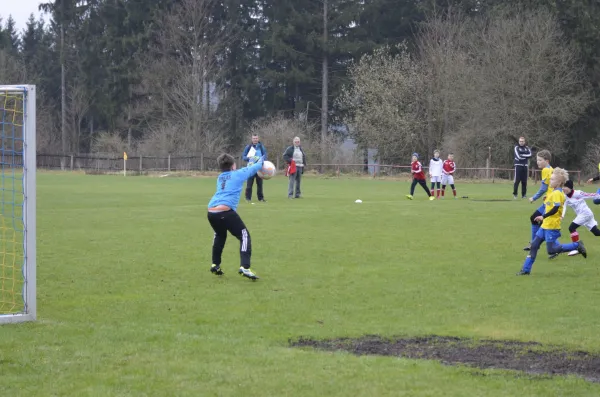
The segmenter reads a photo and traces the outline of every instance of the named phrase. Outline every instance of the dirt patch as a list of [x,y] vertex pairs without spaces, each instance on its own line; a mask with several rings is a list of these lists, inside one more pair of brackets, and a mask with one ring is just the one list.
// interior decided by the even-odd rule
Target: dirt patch
[[346,338],[320,341],[302,338],[289,343],[294,347],[309,347],[330,351],[345,351],[358,355],[373,355],[394,356],[415,359],[437,360],[446,365],[466,365],[474,368],[515,370],[538,375],[577,375],[593,382],[600,382],[600,355],[579,351],[569,351],[561,347],[544,345],[534,342],[504,341],[496,340],[477,340],[461,338],[433,336],[410,338],[385,338],[375,335],[354,339]]

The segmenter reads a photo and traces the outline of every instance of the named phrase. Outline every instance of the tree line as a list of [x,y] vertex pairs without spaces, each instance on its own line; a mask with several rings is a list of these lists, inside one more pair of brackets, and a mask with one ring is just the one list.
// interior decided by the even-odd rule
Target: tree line
[[600,4],[577,0],[198,0],[50,0],[40,6],[50,23],[31,17],[22,33],[15,30],[15,21],[6,14],[0,24],[0,81],[5,84],[30,83],[38,86],[38,151],[50,153],[118,152],[124,150],[153,155],[237,150],[251,132],[267,131],[277,139],[282,125],[295,125],[314,145],[317,159],[327,157],[326,149],[341,135],[350,134],[362,149],[377,148],[382,162],[402,162],[409,151],[431,152],[435,147],[452,150],[480,166],[493,146],[494,165],[510,163],[510,150],[518,135],[525,135],[534,146],[552,148],[562,165],[577,166],[600,132]]

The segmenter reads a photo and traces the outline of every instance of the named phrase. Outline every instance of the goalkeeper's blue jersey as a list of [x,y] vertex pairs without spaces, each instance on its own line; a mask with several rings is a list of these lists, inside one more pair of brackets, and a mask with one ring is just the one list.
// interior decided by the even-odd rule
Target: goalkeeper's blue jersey
[[244,183],[247,179],[256,174],[262,167],[262,162],[259,162],[250,166],[233,171],[227,171],[220,174],[217,179],[217,190],[207,206],[210,208],[220,205],[226,205],[235,211],[239,203]]

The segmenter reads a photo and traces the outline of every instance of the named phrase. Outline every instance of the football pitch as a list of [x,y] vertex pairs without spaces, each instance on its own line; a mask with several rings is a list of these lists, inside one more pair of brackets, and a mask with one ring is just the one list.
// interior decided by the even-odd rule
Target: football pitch
[[[386,180],[305,177],[302,200],[287,200],[287,180],[280,176],[264,182],[266,203],[249,204],[242,200],[238,210],[252,237],[252,268],[261,279],[254,282],[237,275],[239,242],[229,235],[222,264],[224,277],[210,274],[212,231],[206,219],[206,206],[217,184],[214,177],[133,177],[43,173],[38,174],[37,235],[38,322],[0,326],[0,389],[3,396],[479,396],[599,396],[600,379],[476,367],[465,365],[446,365],[439,361],[292,346],[301,339],[324,340],[378,336],[382,338],[455,337],[484,340],[539,342],[539,352],[556,345],[568,352],[600,353],[600,240],[585,230],[580,231],[589,253],[588,259],[563,255],[550,262],[543,245],[530,277],[516,277],[526,255],[522,249],[530,239],[529,216],[540,203],[512,199],[510,184],[457,183],[458,196],[470,199],[428,201],[418,186],[414,202],[405,199],[410,183]],[[562,243],[569,241],[567,227],[575,215],[570,209],[563,225]],[[600,207],[588,202],[599,218]],[[530,196],[540,186],[530,184]]]

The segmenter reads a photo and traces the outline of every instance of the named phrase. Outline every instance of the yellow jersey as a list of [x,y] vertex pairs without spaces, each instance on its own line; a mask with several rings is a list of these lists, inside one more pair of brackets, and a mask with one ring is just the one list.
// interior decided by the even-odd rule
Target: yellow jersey
[[554,214],[544,219],[541,228],[547,230],[561,230],[561,218],[563,209],[565,202],[565,196],[562,189],[553,189],[552,193],[546,196],[544,203],[545,209],[545,213],[549,213],[554,207],[559,206],[558,211]]
[[548,166],[543,169],[542,168],[541,177],[541,181],[548,186],[548,189],[545,194],[548,198],[554,189],[550,187],[550,179],[553,172],[553,168],[552,167],[548,165]]

